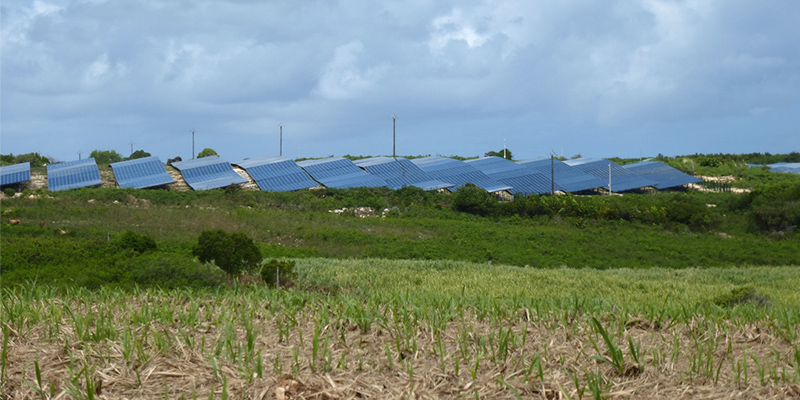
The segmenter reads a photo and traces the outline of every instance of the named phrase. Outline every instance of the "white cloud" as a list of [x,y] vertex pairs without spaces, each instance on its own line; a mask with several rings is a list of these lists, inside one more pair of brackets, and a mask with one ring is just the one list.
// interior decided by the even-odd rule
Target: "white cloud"
[[364,44],[357,40],[335,48],[333,57],[324,68],[317,85],[315,92],[325,98],[337,100],[348,99],[361,95],[370,90],[386,71],[387,66],[381,65],[364,69],[360,68],[358,55],[364,52]]

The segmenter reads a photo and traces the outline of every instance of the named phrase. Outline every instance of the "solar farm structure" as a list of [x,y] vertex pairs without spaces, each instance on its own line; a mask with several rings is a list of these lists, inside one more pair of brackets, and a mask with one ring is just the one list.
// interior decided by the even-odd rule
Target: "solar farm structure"
[[30,162],[23,163],[7,166],[0,167],[0,186],[3,186],[21,183],[30,181],[31,175]]
[[318,186],[318,183],[311,178],[296,162],[284,157],[263,157],[265,158],[250,159],[232,163],[235,165],[246,170],[262,191],[292,191],[311,188]]
[[496,181],[474,167],[462,161],[436,156],[428,157],[410,160],[416,165],[431,176],[437,179],[454,184],[458,187],[471,183],[486,190],[491,193],[503,191],[511,191],[512,187],[503,183]]
[[617,164],[605,159],[591,159],[583,158],[579,159],[566,161],[565,163],[586,173],[605,180],[606,184],[606,188],[613,192],[622,192],[649,187],[654,187],[658,183],[641,176],[624,168]]
[[319,160],[307,160],[296,163],[307,172],[314,180],[328,187],[335,188],[370,187],[383,187],[387,186],[387,182],[377,176],[368,173],[360,168],[354,163],[348,159],[337,157],[333,157]]
[[800,174],[800,163],[775,163],[766,166],[772,171],[777,172],[786,172],[791,173]]
[[555,181],[564,191],[572,193],[596,189],[602,187],[607,187],[607,181],[586,173],[559,160],[548,158],[539,158],[541,159],[525,160],[516,163],[526,167],[547,176],[553,175]]
[[405,158],[374,157],[355,161],[355,164],[369,173],[377,176],[385,180],[388,186],[393,189],[399,189],[403,187],[410,186],[418,187],[427,191],[445,189],[451,189],[456,186],[451,183],[447,183],[432,177],[412,162]]
[[638,163],[624,165],[623,168],[645,178],[657,182],[653,186],[657,189],[664,189],[681,186],[689,184],[702,182],[702,180],[682,172],[668,165],[658,161],[643,161]]
[[120,188],[135,188],[137,189],[157,187],[175,183],[175,181],[167,172],[160,160],[156,157],[147,157],[143,158],[119,162],[110,164],[115,176],[117,183]]
[[216,156],[210,156],[202,158],[172,163],[172,166],[179,170],[187,184],[194,190],[205,190],[230,186],[231,185],[247,183],[249,181],[236,173],[229,162]]
[[543,174],[519,164],[503,158],[502,157],[485,157],[466,161],[466,163],[474,167],[493,179],[512,187],[511,192],[513,195],[519,193],[525,195],[549,193],[552,191],[560,191],[565,192],[566,190],[556,183],[552,182],[550,174],[546,176]]
[[54,191],[58,191],[79,188],[99,186],[103,184],[100,176],[98,166],[93,158],[86,159],[47,165],[48,185],[49,190]]

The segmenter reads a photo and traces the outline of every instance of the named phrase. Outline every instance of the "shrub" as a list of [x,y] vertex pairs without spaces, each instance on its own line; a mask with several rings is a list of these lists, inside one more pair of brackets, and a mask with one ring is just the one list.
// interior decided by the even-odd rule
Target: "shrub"
[[94,159],[97,164],[109,164],[119,162],[123,160],[123,158],[120,154],[113,150],[107,150],[103,151],[99,150],[95,150],[90,153],[90,157]]
[[169,289],[183,287],[197,288],[218,286],[224,282],[224,273],[215,268],[200,264],[196,261],[186,256],[166,253],[152,253],[132,258],[130,267],[133,283],[144,287],[157,286],[163,289]]
[[129,249],[140,253],[144,253],[148,251],[155,251],[157,247],[155,240],[146,235],[141,235],[131,231],[125,231],[116,241],[118,246],[124,249]]
[[12,188],[9,187],[3,190],[5,196],[9,197],[13,197],[15,195],[16,191]]
[[295,269],[296,261],[280,261],[273,259],[269,261],[262,267],[261,274],[263,281],[269,286],[278,287],[279,284],[284,287],[289,286],[295,286],[297,279],[297,274]]
[[769,307],[771,298],[756,291],[756,289],[750,286],[742,286],[732,289],[730,293],[724,294],[713,300],[713,303],[724,308],[730,308],[739,305],[750,304],[759,308]]
[[493,214],[497,206],[497,200],[495,196],[483,189],[473,184],[469,183],[459,188],[453,197],[452,204],[454,210],[471,214],[485,216],[489,216]]
[[198,257],[201,262],[210,262],[212,261],[224,271],[231,275],[237,275],[244,271],[256,271],[261,259],[260,251],[252,239],[243,233],[237,232],[229,235],[221,229],[205,231],[200,234],[197,245],[193,249],[193,254]]

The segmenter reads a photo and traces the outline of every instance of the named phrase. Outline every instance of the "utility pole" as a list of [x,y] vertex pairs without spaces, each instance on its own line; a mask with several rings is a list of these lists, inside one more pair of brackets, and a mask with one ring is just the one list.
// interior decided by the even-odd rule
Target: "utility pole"
[[81,152],[79,149],[79,160],[81,160]]
[[195,157],[195,129],[192,129],[192,159],[196,158]]
[[612,188],[612,174],[611,170],[612,168],[610,162],[608,166],[609,168],[609,185],[608,183],[609,190],[609,194],[611,194],[613,193]]
[[130,154],[129,158],[131,155],[132,157],[133,149],[134,142],[131,142],[129,143],[131,147]]
[[506,148],[506,139],[504,139],[504,143],[503,156],[504,159],[507,159],[506,153],[507,155]]
[[394,113],[392,117],[393,121],[393,156],[396,161],[396,119],[398,118]]
[[551,153],[551,195],[554,195],[554,155],[555,154]]
[[284,124],[280,123],[278,125],[280,132],[279,152],[279,155],[282,156],[282,131],[283,125]]

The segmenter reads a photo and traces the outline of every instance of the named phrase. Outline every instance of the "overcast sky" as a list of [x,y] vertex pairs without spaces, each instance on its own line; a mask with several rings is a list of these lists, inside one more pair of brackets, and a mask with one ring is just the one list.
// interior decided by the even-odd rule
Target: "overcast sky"
[[504,139],[517,159],[541,157],[550,153],[596,157],[800,151],[800,0],[607,0],[400,1],[90,0],[3,0],[2,5],[0,153],[38,152],[67,162],[96,149],[117,151],[127,157],[132,145],[162,158],[192,156],[192,128],[195,132],[195,153],[208,146],[230,161],[279,154],[279,123],[283,124],[283,155],[291,158],[354,155],[392,155],[392,115],[397,115],[397,155],[431,154],[473,156],[503,148]]

